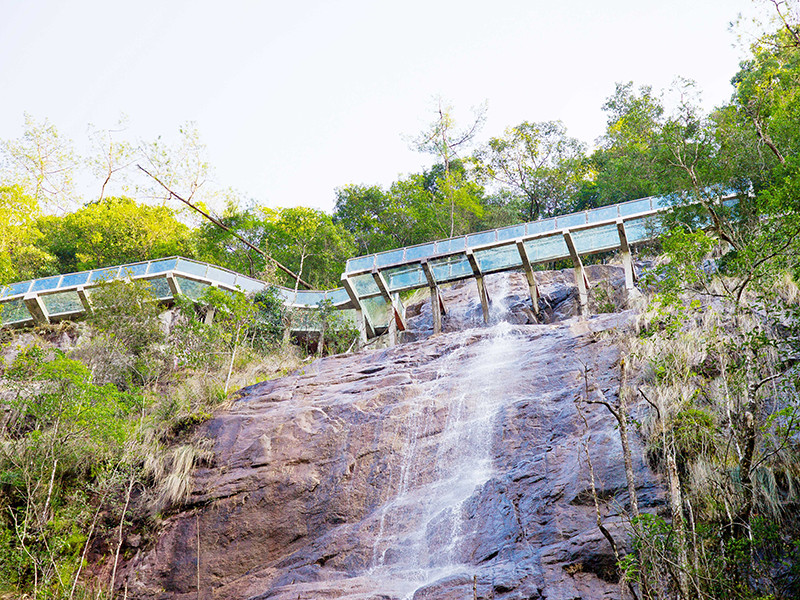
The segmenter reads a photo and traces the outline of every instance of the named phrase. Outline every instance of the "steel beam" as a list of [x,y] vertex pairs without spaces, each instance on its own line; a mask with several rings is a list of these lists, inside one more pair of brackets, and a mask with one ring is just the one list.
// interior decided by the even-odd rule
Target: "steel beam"
[[43,301],[39,295],[35,293],[28,293],[23,297],[23,301],[27,309],[37,324],[45,324],[50,323],[50,317],[46,307]]
[[434,333],[435,334],[441,333],[442,329],[442,315],[446,312],[442,298],[432,270],[427,260],[421,261],[421,267],[426,277],[429,287]]
[[353,306],[356,311],[356,322],[362,344],[366,342],[369,337],[375,337],[375,331],[371,324],[368,316],[356,293],[352,283],[345,272],[340,278],[343,286],[349,297]]
[[624,223],[621,219],[618,219],[616,223],[620,241],[620,247],[625,277],[626,290],[632,290],[637,277],[633,265],[631,254]]

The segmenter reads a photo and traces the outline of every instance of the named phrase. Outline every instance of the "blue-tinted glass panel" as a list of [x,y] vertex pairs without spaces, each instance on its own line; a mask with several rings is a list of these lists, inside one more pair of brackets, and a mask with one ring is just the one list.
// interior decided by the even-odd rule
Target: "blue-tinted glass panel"
[[723,205],[728,208],[732,208],[738,205],[740,199],[736,198],[731,198],[723,201]]
[[587,223],[587,216],[585,212],[570,214],[556,217],[556,228],[561,229],[582,225]]
[[627,239],[630,244],[642,241],[652,239],[659,234],[658,219],[653,217],[645,217],[624,222],[624,224]]
[[281,286],[276,286],[277,291],[278,295],[286,304],[290,303],[294,295],[294,290],[290,290]]
[[175,277],[181,294],[195,301],[199,300],[210,286],[210,285],[182,277],[178,276]]
[[527,235],[533,235],[546,232],[553,231],[555,228],[555,218],[550,218],[537,221],[526,223],[526,229]]
[[33,281],[25,281],[12,284],[8,286],[4,289],[2,297],[14,296],[15,295],[27,293]]
[[174,269],[177,262],[177,260],[173,258],[169,258],[171,259],[166,259],[154,261],[150,263],[146,274],[153,274],[162,273]]
[[184,259],[178,259],[175,269],[185,273],[202,277],[206,276],[208,265]]
[[355,309],[343,309],[338,313],[341,317],[344,323],[357,330],[357,314]]
[[471,276],[473,272],[466,255],[462,254],[431,261],[430,265],[435,280],[440,283],[463,278],[467,276]]
[[236,275],[233,273],[213,266],[209,266],[207,272],[207,278],[213,281],[233,287],[236,281]]
[[525,242],[525,249],[531,262],[541,262],[569,257],[569,251],[562,235],[561,234],[539,238]]
[[0,303],[0,321],[3,324],[10,324],[19,323],[31,320],[33,319],[25,306],[24,301],[21,299],[12,300]]
[[35,280],[30,290],[32,292],[42,291],[44,290],[55,289],[58,285],[61,276],[54,276],[41,279]]
[[[136,264],[123,265],[120,270],[119,277],[135,278],[143,276],[147,273],[147,268],[149,263],[134,263]],[[64,285],[62,282],[62,287]]]
[[435,243],[437,254],[448,253],[466,250],[466,237],[460,237],[444,240],[440,240]]
[[156,278],[148,281],[151,291],[156,298],[160,300],[171,299],[173,296],[166,278]]
[[90,283],[107,282],[111,281],[116,278],[119,271],[120,267],[111,267],[109,268],[93,270],[90,275]]
[[620,243],[619,236],[616,224],[612,224],[583,230],[572,231],[571,234],[575,243],[576,249],[579,254],[588,254],[618,247]]
[[498,241],[512,240],[518,238],[525,236],[525,224],[515,225],[516,226],[505,227],[497,230],[497,237]]
[[668,195],[664,196],[660,196],[654,197],[652,199],[653,208],[658,209],[667,209],[680,203],[680,197],[676,195]]
[[83,312],[84,308],[76,291],[69,291],[53,294],[40,296],[48,312],[52,316],[56,316],[63,314],[79,312]]
[[298,290],[296,300],[295,298],[294,305],[312,308],[314,308],[318,306],[320,302],[324,300],[324,293],[319,291],[305,290]]
[[611,206],[601,207],[589,211],[589,223],[611,220],[618,218],[618,210],[616,204]]
[[619,206],[620,216],[626,216],[651,211],[650,197],[642,199],[624,203],[617,205]]
[[467,236],[467,241],[468,247],[474,247],[495,242],[496,238],[495,231],[489,231],[473,234]]
[[235,286],[246,293],[256,293],[261,291],[267,287],[265,283],[251,278],[240,275],[236,277]]
[[435,244],[432,243],[415,246],[406,248],[405,260],[409,261],[414,260],[418,260],[432,255],[435,250]]
[[388,269],[382,272],[390,291],[396,291],[424,286],[427,285],[427,280],[421,267],[416,263],[411,265],[405,265]]
[[319,311],[308,308],[293,308],[291,315],[291,330],[298,332],[311,332],[320,330]]
[[378,328],[384,328],[388,326],[390,312],[390,308],[384,298],[379,296],[361,300],[361,304],[366,315],[373,327]]
[[479,250],[475,252],[475,256],[481,270],[484,273],[518,267],[522,265],[521,258],[515,244],[502,247],[485,250]]
[[370,269],[373,267],[375,259],[374,255],[365,256],[354,258],[347,260],[346,265],[346,270],[348,273],[351,272],[358,271],[366,269]]
[[335,305],[347,304],[350,300],[349,296],[344,288],[337,288],[337,289],[326,291],[326,298],[331,301]]
[[87,283],[90,273],[91,272],[86,272],[74,273],[68,274],[63,276],[61,283],[58,287],[62,288],[83,285]]
[[381,267],[403,262],[403,256],[404,250],[400,249],[387,252],[381,253],[375,255],[376,262],[376,266]]
[[361,297],[377,294],[380,294],[380,290],[374,280],[371,273],[357,275],[349,278],[357,295]]

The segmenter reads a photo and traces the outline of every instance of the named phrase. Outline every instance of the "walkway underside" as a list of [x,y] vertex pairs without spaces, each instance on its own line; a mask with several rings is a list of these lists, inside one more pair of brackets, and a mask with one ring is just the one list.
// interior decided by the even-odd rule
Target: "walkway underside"
[[[533,311],[538,313],[539,296],[534,271],[536,265],[567,259],[572,260],[582,309],[586,310],[589,283],[583,267],[582,256],[612,251],[620,251],[628,289],[633,287],[635,276],[630,253],[631,245],[654,239],[661,231],[658,216],[674,207],[681,198],[667,196],[647,198],[590,210],[349,259],[341,279],[343,287],[325,291],[296,290],[275,286],[286,306],[299,311],[292,331],[308,333],[319,329],[311,311],[325,300],[344,312],[358,326],[363,340],[388,332],[391,338],[406,326],[400,292],[427,287],[431,295],[435,332],[441,331],[441,318],[444,308],[439,291],[441,284],[469,278],[475,278],[485,321],[489,320],[489,300],[483,278],[486,274],[520,269],[527,277]],[[180,257],[162,259],[55,276],[11,284],[0,289],[0,320],[3,326],[15,327],[80,317],[91,310],[91,288],[115,279],[147,280],[159,301],[170,302],[179,294],[198,301],[208,287],[251,293],[262,291],[271,284],[216,266]],[[738,202],[734,194],[720,198],[724,206],[731,207]]]

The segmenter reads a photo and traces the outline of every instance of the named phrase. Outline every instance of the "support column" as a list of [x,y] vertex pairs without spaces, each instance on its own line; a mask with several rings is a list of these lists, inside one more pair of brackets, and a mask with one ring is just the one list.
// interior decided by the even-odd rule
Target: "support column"
[[625,284],[627,290],[632,290],[637,277],[633,266],[631,254],[623,221],[619,218],[616,223],[619,235],[620,243],[620,248],[625,276]]
[[46,324],[50,323],[50,317],[46,307],[40,296],[35,293],[30,293],[23,296],[23,301],[27,309],[37,324]]
[[77,286],[76,292],[82,305],[84,310],[87,315],[92,313],[92,309],[90,301],[85,289],[84,286]]
[[574,264],[574,269],[576,282],[578,289],[581,313],[585,315],[588,314],[588,291],[589,285],[587,276],[581,260],[575,246],[574,241],[569,231],[563,231],[564,238]]
[[436,282],[433,273],[427,260],[422,260],[421,265],[429,286],[434,334],[442,333],[442,315],[446,312],[437,283]]
[[367,342],[368,337],[374,337],[374,333],[365,311],[357,295],[351,282],[346,274],[341,274],[341,280],[342,284],[347,293],[356,312],[356,323],[359,333],[359,339],[363,345]]
[[389,292],[388,286],[381,272],[375,267],[373,267],[372,274],[374,280],[380,291],[382,296],[389,306],[390,313],[388,322],[389,340],[390,345],[396,345],[397,331],[405,331],[406,325],[404,311],[400,305],[398,293],[393,294]]
[[529,288],[530,296],[534,313],[538,316],[539,314],[539,294],[529,258],[522,239],[517,239],[516,244],[522,263]]
[[486,288],[482,272],[481,272],[473,251],[470,249],[466,249],[466,254],[475,278],[482,307],[484,323],[489,323],[489,308],[490,300]]
[[172,295],[174,301],[180,294],[180,289],[177,281],[174,276],[173,272],[168,272],[166,275],[166,279]]
[[[208,306],[204,318],[204,324],[208,325],[212,325],[215,315],[216,309],[212,306]],[[216,282],[211,282],[210,287],[214,288],[218,288],[219,284]]]

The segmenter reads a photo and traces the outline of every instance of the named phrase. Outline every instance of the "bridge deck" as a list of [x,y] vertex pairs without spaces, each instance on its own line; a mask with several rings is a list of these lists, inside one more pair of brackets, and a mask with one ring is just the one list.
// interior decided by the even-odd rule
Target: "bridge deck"
[[[400,292],[425,287],[438,296],[438,284],[475,277],[486,319],[489,300],[483,284],[483,275],[508,270],[524,270],[527,276],[534,308],[538,310],[538,297],[531,265],[572,258],[576,271],[576,279],[584,305],[587,284],[580,257],[613,250],[621,250],[629,287],[634,282],[629,252],[629,245],[653,239],[660,233],[655,216],[673,208],[677,198],[668,196],[646,198],[585,211],[349,259],[341,278],[344,287],[323,291],[295,290],[276,286],[287,307],[311,310],[327,299],[337,308],[350,311],[362,330],[362,337],[370,337],[385,330],[404,327],[403,309],[399,297]],[[208,286],[248,293],[260,292],[270,284],[214,265],[178,257],[148,261],[48,277],[11,284],[0,288],[0,322],[4,326],[23,326],[38,322],[78,317],[89,310],[91,290],[102,282],[118,279],[148,280],[158,300],[171,301],[178,293],[197,300]],[[732,206],[737,200],[733,194],[722,198],[725,205]],[[306,318],[300,328],[314,330]]]

